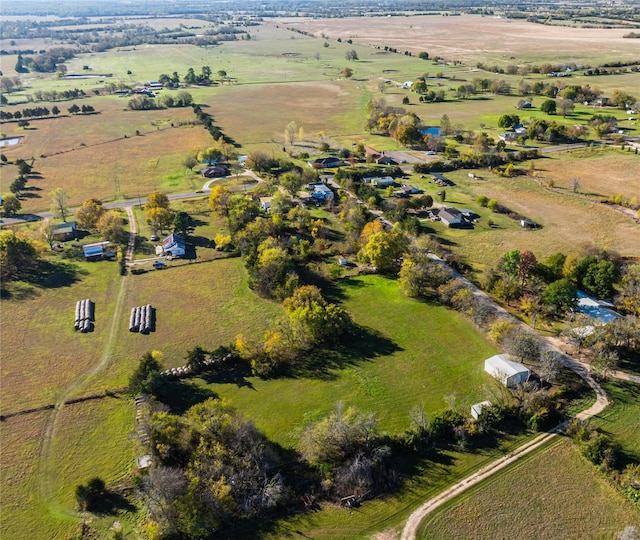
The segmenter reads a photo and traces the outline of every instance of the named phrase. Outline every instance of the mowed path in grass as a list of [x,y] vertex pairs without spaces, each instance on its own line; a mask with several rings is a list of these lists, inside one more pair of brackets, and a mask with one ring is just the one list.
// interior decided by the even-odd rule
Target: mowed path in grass
[[[486,398],[481,388],[488,380],[483,371],[483,360],[495,353],[495,349],[485,341],[462,315],[444,307],[427,304],[402,296],[396,281],[373,275],[348,280],[338,285],[336,294],[358,324],[368,329],[376,342],[377,353],[367,356],[366,350],[371,343],[352,343],[353,354],[326,353],[325,371],[315,376],[311,374],[271,380],[251,379],[251,386],[239,387],[233,384],[214,384],[211,388],[221,396],[230,398],[235,406],[250,417],[271,439],[288,447],[294,447],[304,426],[326,415],[340,400],[347,406],[355,406],[361,411],[375,413],[383,430],[395,433],[408,427],[410,411],[415,406],[424,404],[429,414],[447,408],[446,398],[454,394],[462,407]],[[358,350],[364,350],[364,356],[358,356]]]
[[560,439],[555,445],[526,459],[483,483],[422,523],[418,538],[435,540],[453,538],[488,540],[500,538],[528,538],[545,539],[560,538],[571,540],[615,538],[628,524],[640,528],[640,513],[602,477],[568,440]]

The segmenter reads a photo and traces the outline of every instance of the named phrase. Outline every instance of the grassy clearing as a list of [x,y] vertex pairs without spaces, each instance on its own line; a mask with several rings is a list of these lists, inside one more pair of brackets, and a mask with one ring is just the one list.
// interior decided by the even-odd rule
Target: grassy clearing
[[301,429],[307,424],[324,416],[340,401],[349,406],[376,413],[384,430],[394,433],[406,428],[412,407],[424,403],[429,413],[447,408],[445,398],[454,394],[459,405],[466,411],[470,404],[485,398],[481,387],[488,381],[482,369],[482,360],[494,353],[494,349],[483,340],[470,323],[459,314],[443,307],[426,304],[401,296],[395,281],[378,276],[365,276],[346,281],[339,285],[335,292],[357,323],[371,331],[370,343],[352,343],[352,353],[328,353],[318,361],[321,366],[318,372],[296,378],[265,381],[252,379],[247,387],[231,383],[216,384],[211,388],[222,396],[230,398],[235,406],[247,414],[268,437],[287,447],[295,446]]
[[577,177],[580,181],[579,193],[585,193],[607,198],[612,195],[622,194],[626,198],[635,197],[640,200],[640,180],[636,172],[640,166],[640,157],[634,153],[611,149],[603,151],[592,149],[552,155],[547,159],[536,161],[537,172],[543,182],[553,179],[555,187],[566,190],[571,191],[571,180]]
[[29,524],[29,535],[33,538],[53,538],[52,530],[46,520],[40,520],[46,510],[37,496],[38,480],[36,466],[37,455],[40,448],[42,433],[50,412],[40,412],[31,415],[10,419],[0,423],[0,438],[2,442],[2,467],[0,477],[0,489],[2,493],[2,508],[0,512],[0,529],[5,538],[23,538],[26,524]]
[[600,414],[592,421],[618,444],[621,449],[622,459],[624,463],[632,460],[636,462],[640,461],[640,439],[638,435],[637,423],[640,416],[640,385],[618,381],[606,383],[605,388],[613,403],[613,404]]
[[[76,263],[79,269],[77,282],[61,284],[58,288],[42,289],[33,287],[19,288],[19,293],[12,298],[3,300],[2,347],[4,359],[0,368],[3,382],[0,392],[3,414],[55,402],[63,388],[95,364],[109,337],[110,324],[114,307],[112,302],[119,279],[117,263],[104,261],[96,263]],[[96,304],[96,319],[94,332],[83,334],[74,331],[73,326],[76,300],[91,298]]]
[[430,517],[422,524],[419,538],[430,539],[461,537],[472,539],[517,538],[555,538],[578,539],[589,538],[608,539],[616,537],[627,525],[640,526],[640,513],[611,486],[568,440],[560,440],[550,448],[524,459],[458,498],[454,502]]
[[[425,223],[441,238],[466,260],[479,268],[493,264],[503,253],[512,249],[532,249],[538,258],[544,258],[556,252],[578,252],[582,247],[591,244],[629,256],[638,255],[638,226],[629,218],[609,207],[581,197],[574,197],[565,192],[551,191],[541,186],[538,179],[527,176],[501,178],[485,171],[480,171],[481,180],[471,180],[465,170],[445,174],[456,183],[456,187],[446,188],[447,204],[461,208],[470,208],[482,216],[476,229],[449,229],[438,223]],[[519,223],[503,215],[494,214],[476,204],[475,199],[479,193],[495,199],[501,204],[542,225],[542,229],[534,231],[522,230]],[[411,182],[421,186],[432,193],[436,191],[435,185],[414,176]],[[547,160],[537,160],[536,167],[545,166]],[[488,227],[488,219],[494,220],[494,227]]]

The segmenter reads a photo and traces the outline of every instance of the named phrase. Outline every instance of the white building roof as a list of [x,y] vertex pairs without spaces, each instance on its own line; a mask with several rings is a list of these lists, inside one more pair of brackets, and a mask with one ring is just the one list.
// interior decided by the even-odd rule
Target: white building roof
[[485,360],[485,370],[493,376],[505,377],[509,377],[518,373],[530,371],[523,364],[509,360],[509,354],[499,354]]

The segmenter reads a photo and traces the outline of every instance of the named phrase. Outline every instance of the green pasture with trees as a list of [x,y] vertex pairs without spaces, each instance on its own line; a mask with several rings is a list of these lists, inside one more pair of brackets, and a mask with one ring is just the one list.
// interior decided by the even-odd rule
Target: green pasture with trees
[[[584,388],[541,349],[533,334],[492,318],[485,304],[427,254],[436,251],[536,326],[568,335],[580,319],[564,321],[580,287],[599,297],[614,298],[624,312],[635,313],[637,266],[623,266],[621,257],[637,256],[635,152],[619,147],[623,134],[640,134],[624,107],[635,103],[639,72],[598,76],[577,71],[557,85],[549,70],[493,69],[391,48],[357,44],[350,38],[313,37],[277,19],[237,30],[243,38],[214,45],[156,44],[66,55],[54,74],[53,55],[44,53],[38,73],[33,59],[0,54],[3,138],[19,137],[19,144],[3,147],[0,184],[5,218],[50,210],[54,218],[0,232],[3,308],[12,314],[3,319],[2,409],[2,430],[11,445],[1,485],[12,522],[6,530],[18,537],[20,523],[32,523],[35,537],[72,535],[79,521],[90,515],[96,534],[159,538],[163,534],[204,539],[213,528],[238,526],[226,536],[277,538],[298,534],[324,538],[365,538],[384,530],[397,531],[417,504],[527,439],[532,432],[555,425]],[[322,154],[365,161],[365,146],[427,158],[423,167],[342,168],[327,207],[296,206],[290,197],[320,176],[306,161]],[[637,336],[620,322],[619,330],[571,343],[590,357],[596,374],[605,378],[617,366],[636,370]],[[500,348],[534,365],[550,388],[514,396],[497,387],[481,367]],[[623,450],[622,459],[635,460],[633,388],[613,383],[606,387],[619,404],[593,422]],[[75,219],[85,242],[111,240],[115,260],[86,263],[78,246],[56,246],[52,227]],[[190,256],[154,271],[155,239],[172,231],[186,236]],[[472,210],[478,217],[473,227],[457,229],[429,219],[430,210],[444,204]],[[123,256],[130,226],[123,209],[107,210],[106,202],[136,199],[137,238],[128,276]],[[418,187],[422,192],[406,199],[358,181],[372,171]],[[560,443],[556,462],[580,469],[581,492],[606,490],[595,474]],[[147,335],[127,331],[130,307],[149,304],[156,309],[156,330]],[[96,302],[95,330],[87,334],[73,332],[72,308],[80,297]],[[233,177],[215,183],[205,195],[200,168],[225,160]],[[594,448],[601,434],[585,430],[583,442],[599,464],[610,465],[608,448]],[[133,484],[134,457],[150,451],[158,466]],[[498,134],[526,123],[526,148],[498,141]],[[555,143],[583,142],[589,146],[551,157],[537,153]],[[489,398],[499,402],[477,422],[469,418],[469,405]],[[164,86],[158,94],[126,95],[134,85],[159,79]],[[391,229],[346,194],[347,188],[396,224]],[[596,83],[614,98],[610,107],[579,104],[597,97]],[[262,520],[280,505],[295,505],[294,517]],[[141,392],[153,395],[150,410],[140,414],[132,400]],[[243,181],[240,157],[265,181]],[[429,138],[420,133],[425,126],[441,126],[445,136]],[[161,375],[162,370],[188,365],[185,378]],[[429,172],[440,169],[453,182],[444,189]],[[604,188],[598,179],[607,170],[620,174]],[[198,192],[198,197],[174,202],[168,194]],[[563,172],[577,161],[591,163],[573,175]],[[364,505],[351,513],[333,503],[340,502]],[[269,212],[260,208],[259,197],[273,196]],[[84,396],[91,401],[59,406],[61,401]],[[520,466],[529,467],[547,454],[537,454]],[[608,136],[614,148],[592,145]],[[116,516],[123,530],[108,531]],[[85,72],[92,78],[69,78],[64,75]]]

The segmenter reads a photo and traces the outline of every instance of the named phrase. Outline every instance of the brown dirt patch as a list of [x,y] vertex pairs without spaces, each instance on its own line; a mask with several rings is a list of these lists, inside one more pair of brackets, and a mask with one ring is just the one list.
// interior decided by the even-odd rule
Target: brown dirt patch
[[565,189],[572,189],[571,180],[577,177],[580,181],[580,192],[590,193],[604,197],[620,194],[627,198],[636,197],[640,200],[640,177],[637,172],[640,168],[640,156],[631,153],[613,152],[602,153],[597,151],[592,154],[585,152],[580,152],[569,155],[568,158],[558,157],[537,161],[536,166],[546,181],[553,179],[555,187]]

